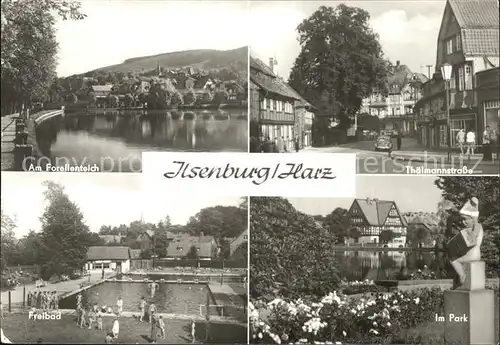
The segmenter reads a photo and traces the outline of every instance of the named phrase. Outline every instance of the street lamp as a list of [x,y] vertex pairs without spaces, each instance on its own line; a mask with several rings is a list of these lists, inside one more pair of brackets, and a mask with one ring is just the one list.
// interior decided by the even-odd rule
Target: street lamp
[[449,162],[451,162],[451,122],[450,118],[449,99],[449,82],[451,78],[452,70],[452,65],[448,64],[449,63],[444,63],[441,67],[441,72],[445,85],[445,104],[447,124],[448,129],[447,134],[448,152],[447,157]]

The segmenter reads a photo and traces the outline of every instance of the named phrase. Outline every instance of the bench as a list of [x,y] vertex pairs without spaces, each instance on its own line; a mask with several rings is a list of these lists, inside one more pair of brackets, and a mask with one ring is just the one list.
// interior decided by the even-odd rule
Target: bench
[[387,289],[387,292],[392,292],[397,291],[397,287],[399,283],[398,281],[394,280],[378,280],[373,282],[377,285],[383,287]]

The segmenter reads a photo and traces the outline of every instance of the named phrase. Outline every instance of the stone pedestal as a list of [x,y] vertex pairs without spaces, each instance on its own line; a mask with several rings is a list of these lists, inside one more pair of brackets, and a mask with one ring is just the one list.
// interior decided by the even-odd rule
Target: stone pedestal
[[467,281],[461,289],[444,291],[444,298],[445,338],[446,344],[461,345],[466,345],[470,344],[479,345],[495,344],[495,304],[494,291],[484,289],[485,285],[484,262],[472,262],[463,264],[467,275]]
[[464,268],[466,275],[466,280],[464,284],[456,290],[472,291],[475,290],[480,290],[485,289],[485,263],[482,261],[473,261],[471,262],[467,262],[462,264]]

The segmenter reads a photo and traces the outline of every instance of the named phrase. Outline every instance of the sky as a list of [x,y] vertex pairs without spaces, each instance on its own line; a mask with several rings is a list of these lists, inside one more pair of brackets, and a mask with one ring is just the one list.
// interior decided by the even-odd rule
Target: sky
[[[344,1],[347,5],[361,8],[371,13],[370,25],[375,32],[379,34],[379,39],[386,57],[394,63],[399,60],[401,64],[405,64],[414,72],[428,74],[426,65],[435,65],[437,39],[446,2],[445,0],[388,0],[384,1],[366,0],[364,1]],[[322,5],[336,7],[342,1],[273,1],[271,2],[252,2],[250,6],[250,22],[259,24],[252,27],[250,35],[250,47],[252,55],[268,64],[270,56],[276,58],[278,62],[278,75],[287,80],[292,66],[300,50],[296,28],[304,19],[308,17]],[[431,74],[435,70],[432,66]]]
[[16,237],[20,238],[31,230],[39,231],[41,226],[39,219],[47,205],[43,194],[46,188],[42,185],[42,181],[51,180],[64,186],[69,198],[79,206],[91,231],[98,231],[102,225],[116,226],[140,220],[142,215],[145,222],[157,223],[169,214],[173,224],[184,224],[203,208],[220,205],[225,206],[238,206],[242,200],[238,197],[205,197],[198,192],[195,194],[177,195],[173,198],[168,196],[168,192],[164,190],[146,191],[141,188],[141,174],[113,173],[100,173],[96,174],[82,173],[26,173],[3,172],[1,184],[2,196],[2,212],[14,218],[17,226],[14,230]]
[[[435,186],[434,182],[437,178],[434,176],[421,176],[417,178],[414,176],[374,176],[358,175],[356,178],[356,197],[364,199],[367,198],[377,198],[381,200],[395,201],[398,207],[401,212],[437,212],[437,205],[441,199],[441,191]],[[332,212],[335,208],[339,207],[349,209],[354,199],[350,198],[287,198],[297,210],[310,215],[326,215]]]
[[59,44],[57,76],[62,77],[85,72],[102,67],[122,63],[125,59],[193,49],[207,49],[226,50],[238,48],[248,44],[248,1],[223,2],[197,1],[126,0],[82,0],[82,11],[88,16],[82,21],[65,21],[59,20],[56,24],[57,34],[56,38]]

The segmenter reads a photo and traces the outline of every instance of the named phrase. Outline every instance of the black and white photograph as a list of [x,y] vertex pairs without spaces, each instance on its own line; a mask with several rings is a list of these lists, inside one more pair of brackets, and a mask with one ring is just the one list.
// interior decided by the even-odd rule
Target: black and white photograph
[[250,342],[266,344],[419,344],[424,345],[497,344],[499,332],[499,264],[500,232],[499,205],[500,181],[498,177],[425,176],[417,178],[409,176],[372,176],[358,175],[356,198],[306,198],[250,197],[250,279],[249,296]]
[[2,0],[2,62],[1,66],[2,170],[25,171],[64,171],[141,172],[141,152],[150,151],[248,152],[248,58],[247,35],[248,6],[246,2],[174,1],[100,1],[86,0],[70,1]]
[[246,197],[201,196],[197,193],[170,195],[165,191],[143,190],[139,174],[65,174],[16,172],[2,174],[1,281],[1,321],[2,343],[117,344],[243,343],[247,342],[248,201]]
[[353,1],[345,2],[313,1],[291,2],[271,1],[250,3],[250,18],[256,25],[250,34],[250,152],[310,152],[355,153],[357,157],[357,172],[363,174],[461,174],[499,174],[498,143],[500,109],[499,66],[499,6],[497,0],[450,0],[418,1]]

